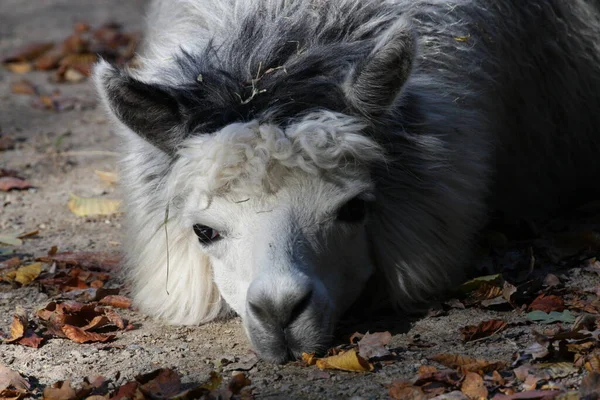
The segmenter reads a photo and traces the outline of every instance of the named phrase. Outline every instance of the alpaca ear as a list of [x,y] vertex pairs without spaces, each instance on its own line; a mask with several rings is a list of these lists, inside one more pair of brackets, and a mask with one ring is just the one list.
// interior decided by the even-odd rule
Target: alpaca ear
[[386,112],[397,97],[402,87],[410,75],[416,51],[416,40],[406,20],[399,20],[381,35],[367,59],[357,65],[346,84],[346,92],[350,100],[359,111],[367,115],[378,115]]
[[97,89],[109,110],[125,125],[137,134],[158,148],[169,154],[173,154],[176,146],[183,137],[183,116],[181,107],[176,98],[161,85],[150,83],[145,83],[134,78],[104,61],[100,61],[94,68],[94,79]]

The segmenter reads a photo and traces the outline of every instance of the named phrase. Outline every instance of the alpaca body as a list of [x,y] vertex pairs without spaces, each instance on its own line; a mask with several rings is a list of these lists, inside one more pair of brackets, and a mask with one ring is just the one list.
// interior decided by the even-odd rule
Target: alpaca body
[[[152,3],[140,69],[124,72],[102,63],[95,69],[96,84],[124,139],[123,179],[126,195],[126,263],[136,302],[146,312],[173,323],[194,324],[210,321],[232,309],[240,315],[252,344],[262,356],[274,362],[326,347],[338,316],[356,299],[371,276],[385,283],[390,301],[407,309],[456,282],[469,259],[472,240],[493,209],[517,216],[546,216],[594,189],[600,163],[594,162],[600,148],[600,27],[597,6],[585,0],[453,0],[400,0],[378,1],[346,0],[165,0]],[[167,233],[169,276],[167,281]]]

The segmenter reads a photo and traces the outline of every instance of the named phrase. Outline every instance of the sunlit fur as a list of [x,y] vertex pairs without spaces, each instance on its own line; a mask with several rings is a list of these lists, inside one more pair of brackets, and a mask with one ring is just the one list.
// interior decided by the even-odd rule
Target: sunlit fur
[[[261,356],[275,362],[326,346],[339,315],[355,300],[371,275],[387,288],[385,299],[408,310],[460,280],[470,258],[472,241],[492,209],[514,216],[545,216],[592,193],[599,175],[600,125],[600,26],[596,3],[581,0],[166,0],[152,3],[140,69],[123,72],[101,61],[95,71],[95,82],[123,137],[122,181],[126,197],[125,261],[135,301],[144,312],[178,324],[201,324],[233,310],[242,316],[250,340]],[[335,212],[355,195],[372,202],[367,218],[359,224],[335,222]],[[191,229],[195,223],[211,226],[223,234],[222,240],[202,246]],[[306,293],[312,293],[308,306],[287,326],[294,307]],[[379,293],[362,293],[367,299]]]

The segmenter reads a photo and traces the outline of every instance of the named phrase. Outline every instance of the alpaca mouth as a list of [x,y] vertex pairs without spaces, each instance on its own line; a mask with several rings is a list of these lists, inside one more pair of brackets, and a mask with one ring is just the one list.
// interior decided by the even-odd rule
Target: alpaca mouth
[[330,341],[333,324],[329,322],[330,318],[323,314],[317,315],[313,312],[307,312],[284,328],[275,324],[262,321],[247,315],[244,324],[247,335],[256,353],[263,359],[273,363],[280,364],[300,358],[303,353],[319,352],[326,348]]

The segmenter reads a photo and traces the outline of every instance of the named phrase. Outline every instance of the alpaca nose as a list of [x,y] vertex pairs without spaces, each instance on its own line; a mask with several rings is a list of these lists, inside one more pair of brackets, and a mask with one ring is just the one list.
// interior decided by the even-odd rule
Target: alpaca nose
[[248,289],[247,300],[248,312],[262,324],[270,327],[273,329],[282,329],[284,330],[309,308],[313,292],[312,285],[308,279],[283,279],[278,281],[277,279],[270,279],[266,280],[258,280],[253,282]]

